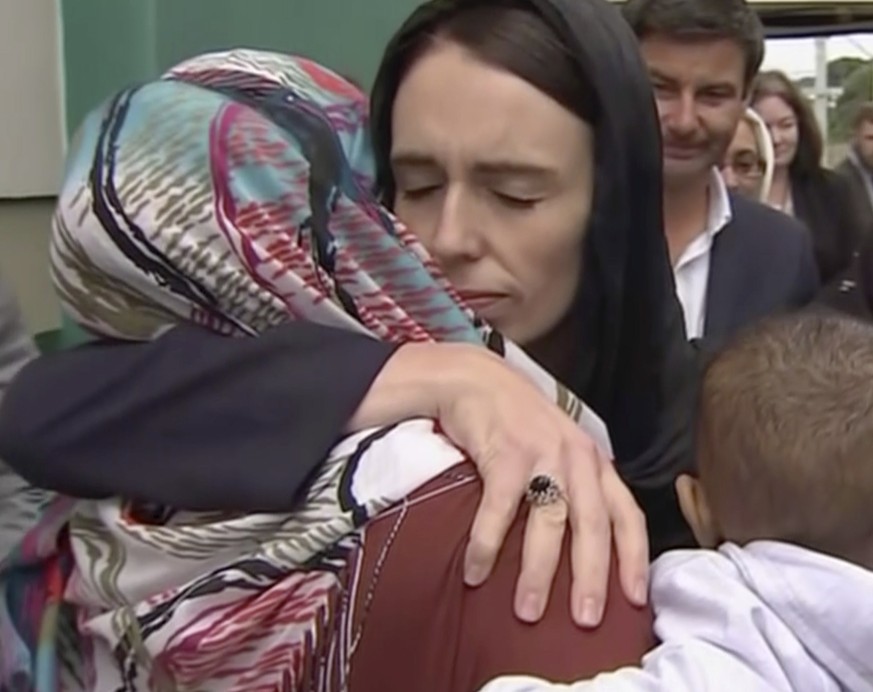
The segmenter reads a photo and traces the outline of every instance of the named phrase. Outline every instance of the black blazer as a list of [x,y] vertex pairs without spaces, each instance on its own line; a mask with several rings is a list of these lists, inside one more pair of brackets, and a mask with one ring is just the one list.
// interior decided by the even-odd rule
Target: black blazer
[[873,236],[873,205],[868,195],[866,186],[863,176],[868,175],[848,158],[835,168],[834,172],[845,180],[852,202],[852,212],[860,227],[861,238],[858,246]]
[[866,322],[873,322],[873,235],[869,235],[862,243],[849,268],[840,274],[820,291],[813,306],[828,308]]
[[707,342],[719,342],[747,324],[776,312],[802,307],[812,300],[818,290],[819,280],[809,231],[794,219],[764,205],[736,195],[731,195],[732,221],[714,237],[709,275],[704,336]]
[[817,266],[822,283],[828,283],[848,267],[863,235],[864,221],[857,216],[857,208],[846,180],[834,171],[822,169],[811,175],[792,174],[791,181],[792,198],[796,217],[805,224],[811,233]]

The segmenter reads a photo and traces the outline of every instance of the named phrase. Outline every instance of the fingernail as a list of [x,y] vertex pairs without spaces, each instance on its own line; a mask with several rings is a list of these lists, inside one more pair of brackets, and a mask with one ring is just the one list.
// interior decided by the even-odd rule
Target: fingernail
[[465,566],[465,582],[468,586],[475,587],[479,586],[486,581],[488,575],[487,570],[477,563],[473,563]]
[[597,627],[601,620],[602,610],[597,601],[592,598],[586,598],[583,602],[579,620],[580,624],[584,627]]
[[648,585],[646,580],[640,580],[637,584],[633,592],[633,599],[636,604],[640,606],[644,606],[647,604],[648,590]]
[[543,599],[537,594],[532,592],[525,595],[518,610],[517,616],[523,621],[531,623],[536,622],[541,618],[543,609]]

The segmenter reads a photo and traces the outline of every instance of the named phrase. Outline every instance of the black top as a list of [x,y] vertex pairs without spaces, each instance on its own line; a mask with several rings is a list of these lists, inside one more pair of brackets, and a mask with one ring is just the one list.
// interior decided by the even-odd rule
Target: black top
[[857,206],[852,198],[847,181],[837,173],[822,168],[814,174],[808,175],[792,174],[791,187],[795,216],[806,225],[812,235],[814,251],[822,283],[828,283],[848,267],[864,233],[866,221],[857,217]]

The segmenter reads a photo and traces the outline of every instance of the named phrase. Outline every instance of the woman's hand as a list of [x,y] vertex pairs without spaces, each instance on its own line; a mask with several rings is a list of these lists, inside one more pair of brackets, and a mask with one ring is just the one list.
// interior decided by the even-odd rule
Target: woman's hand
[[621,581],[627,598],[640,606],[646,603],[648,574],[648,544],[644,517],[610,460],[604,458],[597,445],[530,381],[492,353],[475,346],[448,344],[413,344],[402,346],[380,374],[349,426],[350,431],[416,416],[436,417],[447,436],[468,453],[483,479],[484,492],[471,532],[465,565],[466,581],[473,587],[484,582],[491,572],[508,529],[517,514],[531,478],[544,473],[556,480],[562,491],[562,501],[529,509],[521,570],[516,589],[515,610],[519,619],[536,622],[545,610],[568,522],[571,528],[573,579],[571,613],[580,626],[598,626],[604,610],[613,539],[617,550]]
[[474,586],[487,580],[508,529],[516,515],[531,478],[544,473],[558,482],[564,499],[549,505],[531,507],[528,515],[521,571],[516,589],[515,608],[518,618],[533,622],[543,615],[560,555],[567,521],[571,526],[573,581],[571,609],[575,621],[582,626],[598,626],[603,615],[613,539],[617,547],[623,589],[630,601],[644,606],[647,594],[648,546],[644,516],[608,459],[604,458],[598,447],[572,420],[522,375],[515,372],[501,358],[481,349],[472,349],[450,360],[441,368],[443,388],[437,416],[446,435],[469,453],[484,481],[483,497],[471,531],[465,566],[467,583]]

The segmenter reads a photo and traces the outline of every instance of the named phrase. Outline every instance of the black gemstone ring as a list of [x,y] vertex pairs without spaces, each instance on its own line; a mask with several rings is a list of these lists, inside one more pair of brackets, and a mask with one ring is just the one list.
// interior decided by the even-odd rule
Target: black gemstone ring
[[526,501],[530,504],[536,506],[543,506],[553,504],[562,499],[562,494],[560,486],[554,478],[546,474],[540,474],[533,477],[529,483],[525,496]]

